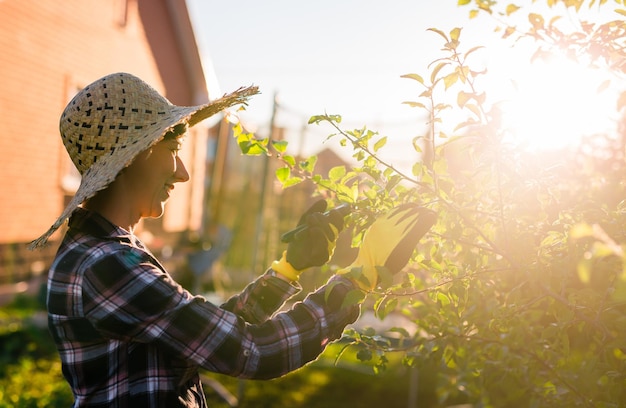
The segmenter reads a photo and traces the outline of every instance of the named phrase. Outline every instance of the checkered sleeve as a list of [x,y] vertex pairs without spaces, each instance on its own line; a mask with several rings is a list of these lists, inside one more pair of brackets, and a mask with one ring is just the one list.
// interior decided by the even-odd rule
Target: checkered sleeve
[[242,292],[231,297],[225,303],[220,306],[224,309],[228,310],[240,316],[248,323],[261,323],[267,320],[278,310],[284,305],[285,301],[298,293],[301,289],[298,283],[291,284],[272,275],[270,269],[266,274],[262,275],[246,287]]
[[[84,274],[83,291],[84,313],[97,330],[110,337],[125,341],[149,343],[155,342],[172,355],[212,371],[239,377],[260,379],[278,377],[303,365],[317,357],[329,342],[339,337],[344,327],[358,318],[359,306],[341,308],[341,304],[347,292],[355,288],[351,283],[337,276],[331,279],[339,282],[324,286],[287,311],[272,315],[294,289],[287,289],[273,277],[264,274],[240,294],[221,308],[198,296],[193,296],[179,285],[152,259],[144,252],[130,249],[122,251],[115,251],[98,259]],[[330,296],[326,296],[326,290],[332,290]]]

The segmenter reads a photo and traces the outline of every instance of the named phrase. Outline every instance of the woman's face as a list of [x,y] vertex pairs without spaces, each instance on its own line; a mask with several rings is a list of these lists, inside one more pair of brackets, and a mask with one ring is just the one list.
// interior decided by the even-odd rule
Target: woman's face
[[182,142],[182,137],[163,139],[151,148],[138,155],[131,165],[124,170],[125,183],[128,183],[130,197],[140,217],[149,217],[154,218],[159,217],[163,214],[165,202],[169,199],[175,183],[189,181],[189,175],[182,161],[178,155]]

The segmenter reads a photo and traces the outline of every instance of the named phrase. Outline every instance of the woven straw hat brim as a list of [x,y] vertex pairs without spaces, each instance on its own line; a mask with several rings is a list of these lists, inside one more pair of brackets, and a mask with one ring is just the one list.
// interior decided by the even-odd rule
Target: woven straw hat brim
[[46,232],[29,244],[31,250],[45,245],[50,236],[63,224],[84,201],[92,197],[99,191],[107,187],[117,176],[121,170],[131,164],[135,157],[161,140],[166,133],[177,125],[184,124],[190,127],[232,106],[245,103],[249,97],[259,93],[257,86],[252,86],[239,89],[207,104],[187,107],[172,105],[168,114],[158,123],[148,130],[148,134],[135,143],[123,149],[117,149],[109,155],[104,156],[88,168],[82,176],[79,188],[74,196],[58,218]]

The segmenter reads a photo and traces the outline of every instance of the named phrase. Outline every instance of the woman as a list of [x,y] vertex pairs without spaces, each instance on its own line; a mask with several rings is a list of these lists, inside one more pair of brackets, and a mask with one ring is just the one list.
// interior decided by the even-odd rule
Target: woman
[[[308,227],[291,241],[281,259],[240,293],[219,306],[191,294],[174,281],[165,269],[133,232],[141,218],[162,216],[164,206],[177,184],[189,180],[189,175],[178,154],[186,128],[232,105],[241,103],[257,92],[255,88],[241,89],[210,104],[192,107],[176,107],[139,78],[124,72],[103,77],[79,92],[61,115],[60,130],[65,147],[82,176],[81,184],[75,196],[59,218],[44,235],[32,243],[32,247],[42,246],[53,231],[69,218],[68,228],[49,272],[47,301],[50,330],[60,354],[64,374],[75,396],[74,407],[205,407],[206,403],[198,373],[200,368],[241,378],[264,379],[278,377],[298,368],[317,357],[329,343],[340,336],[345,326],[358,318],[359,305],[341,307],[347,292],[363,286],[348,274],[331,276],[329,282],[286,311],[274,314],[285,301],[299,291],[298,276],[305,268],[325,264],[331,256],[338,231],[343,227],[343,217],[336,211],[325,212],[326,202],[320,201],[305,213],[300,222]],[[382,265],[390,253],[364,257],[360,251],[358,267],[374,262]],[[384,224],[381,235],[393,234],[393,242],[407,236]],[[387,244],[385,251],[393,251],[395,246]]]
[[[296,369],[317,356],[328,342],[338,337],[345,326],[358,316],[358,307],[340,308],[341,298],[354,286],[344,279],[332,289],[336,302],[324,302],[324,288],[285,313],[269,318],[286,300],[298,291],[298,285],[271,269],[224,305],[217,307],[201,297],[195,297],[178,285],[132,232],[142,217],[161,217],[165,203],[177,184],[189,180],[189,175],[178,154],[187,127],[234,104],[241,103],[257,91],[253,88],[240,90],[213,103],[196,107],[176,107],[140,79],[125,73],[117,73],[100,79],[77,94],[64,111],[60,126],[62,138],[70,156],[82,175],[82,183],[73,201],[49,231],[32,245],[38,246],[70,216],[69,227],[49,273],[48,294],[49,326],[60,353],[64,375],[74,391],[76,407],[118,406],[206,406],[198,374],[198,367],[243,378],[273,378]],[[318,204],[311,219],[315,233],[308,234],[314,240],[302,244],[320,248],[323,263],[329,258],[328,241],[334,241],[342,220],[334,216],[337,227],[330,228],[331,216],[320,215],[324,205]],[[295,263],[302,269],[312,265],[310,257]],[[323,236],[321,246],[315,244]]]

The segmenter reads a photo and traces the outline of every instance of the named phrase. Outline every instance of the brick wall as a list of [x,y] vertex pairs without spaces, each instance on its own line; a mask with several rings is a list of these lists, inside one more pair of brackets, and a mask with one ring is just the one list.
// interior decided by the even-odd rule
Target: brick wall
[[[178,47],[172,21],[168,14],[165,0],[68,0],[60,1],[38,0],[2,0],[0,4],[0,145],[3,175],[0,179],[1,198],[0,203],[0,245],[4,245],[0,257],[5,253],[14,254],[13,245],[26,243],[43,233],[61,212],[66,198],[73,193],[64,190],[61,182],[68,169],[69,161],[58,132],[58,119],[66,104],[76,91],[101,76],[118,71],[130,72],[144,79],[176,104],[193,105],[192,85],[186,79],[184,62]],[[174,204],[178,211],[168,211],[166,229],[181,230],[200,223],[197,211],[188,210],[191,192],[203,188],[204,179],[192,176],[195,185],[186,186]],[[181,155],[195,162],[187,163],[187,168],[198,168],[204,161],[203,151],[196,145],[204,140],[197,130],[184,147]],[[52,238],[52,244],[61,237],[57,232]]]

